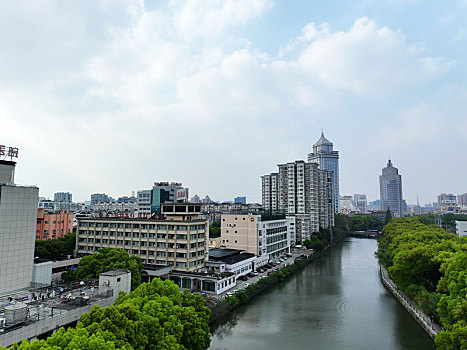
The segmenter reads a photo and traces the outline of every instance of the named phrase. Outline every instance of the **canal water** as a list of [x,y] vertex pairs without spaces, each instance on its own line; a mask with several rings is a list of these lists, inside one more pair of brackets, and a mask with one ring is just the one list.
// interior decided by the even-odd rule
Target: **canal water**
[[227,321],[212,328],[212,340],[210,349],[277,349],[370,350],[435,349],[434,344],[416,322],[382,285],[379,275],[379,268],[374,254],[377,248],[377,241],[370,239],[347,238],[344,242],[326,252],[322,258],[310,264],[282,285],[275,286],[236,311]]

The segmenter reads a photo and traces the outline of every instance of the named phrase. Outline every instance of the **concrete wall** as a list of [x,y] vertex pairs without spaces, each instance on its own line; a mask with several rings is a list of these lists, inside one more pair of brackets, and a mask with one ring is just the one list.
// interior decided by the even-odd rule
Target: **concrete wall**
[[426,315],[421,310],[417,308],[412,300],[404,293],[398,290],[396,285],[394,283],[389,277],[387,270],[380,266],[381,275],[381,279],[384,285],[402,305],[412,316],[433,340],[438,332],[444,330],[435,323]]
[[0,186],[0,293],[2,293],[29,287],[31,283],[33,266],[35,238],[38,197],[38,187],[8,186]]
[[48,262],[38,263],[33,265],[33,270],[32,285],[38,287],[51,285],[52,277],[52,265],[53,265],[52,261],[46,261]]

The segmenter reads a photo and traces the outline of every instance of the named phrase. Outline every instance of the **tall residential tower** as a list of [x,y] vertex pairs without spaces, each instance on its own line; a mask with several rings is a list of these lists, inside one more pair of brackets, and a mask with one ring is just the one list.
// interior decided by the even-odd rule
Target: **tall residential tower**
[[324,137],[324,133],[322,131],[321,136],[317,142],[313,146],[313,152],[308,155],[308,162],[318,164],[319,169],[323,170],[332,171],[332,179],[333,201],[333,205],[334,213],[339,213],[339,152],[333,150],[333,143],[328,140]]

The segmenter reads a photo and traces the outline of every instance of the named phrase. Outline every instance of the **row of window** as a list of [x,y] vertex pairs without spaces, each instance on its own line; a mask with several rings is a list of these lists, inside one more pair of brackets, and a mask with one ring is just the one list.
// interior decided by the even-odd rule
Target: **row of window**
[[[107,236],[112,237],[122,237],[145,238],[155,238],[156,234],[154,233],[125,232],[115,231],[88,231],[79,229],[79,235],[84,235],[98,237],[103,237]],[[189,235],[185,234],[172,234],[158,233],[157,236],[158,239],[187,240],[189,236],[190,240],[202,239],[206,238],[204,233],[197,233],[199,234],[194,233]]]
[[191,243],[190,245],[186,244],[182,244],[178,243],[179,244],[172,243],[158,242],[157,245],[153,242],[149,242],[141,241],[143,242],[126,240],[125,241],[121,240],[92,238],[79,238],[78,242],[80,243],[103,244],[107,244],[121,246],[125,245],[126,246],[140,246],[145,247],[147,246],[152,247],[156,246],[160,248],[183,249],[188,249],[189,246],[191,250],[192,249],[204,247],[204,241],[196,243]]
[[[129,249],[125,249],[129,254],[138,255],[145,255],[154,256],[156,255],[160,257],[177,258],[187,258],[187,253],[176,252],[157,252],[149,250]],[[97,252],[101,247],[88,246],[88,247],[79,244],[78,248],[80,251]],[[194,252],[189,254],[190,259],[195,258],[200,256],[204,256],[205,252],[203,251]]]
[[[188,231],[188,225],[180,225],[146,224],[115,223],[89,222],[80,222],[78,227],[101,228],[114,228],[137,229],[144,229],[155,230],[157,227],[157,230],[169,230]],[[190,230],[201,230],[205,229],[205,224],[199,225],[189,225]]]

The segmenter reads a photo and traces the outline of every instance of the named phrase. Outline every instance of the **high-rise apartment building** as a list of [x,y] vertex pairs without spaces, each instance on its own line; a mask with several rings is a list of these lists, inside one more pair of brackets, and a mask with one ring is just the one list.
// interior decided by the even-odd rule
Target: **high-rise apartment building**
[[339,152],[333,150],[333,143],[324,137],[324,133],[322,131],[321,136],[317,142],[313,146],[313,152],[308,155],[308,162],[318,164],[319,169],[324,170],[331,171],[332,173],[333,206],[334,213],[339,213]]
[[32,281],[35,239],[38,198],[38,188],[34,186],[19,186],[14,184],[14,176],[16,163],[12,161],[0,160],[0,294],[2,293],[29,287]]
[[54,202],[57,202],[72,203],[72,194],[68,192],[58,192],[54,194]]
[[309,238],[313,232],[318,232],[320,228],[328,228],[334,225],[332,172],[319,169],[317,163],[307,163],[304,161],[297,161],[284,164],[278,164],[279,172],[262,176],[262,190],[263,208],[266,212],[279,213],[294,217],[295,233],[295,237],[292,238],[292,242],[302,241]]
[[398,169],[394,167],[390,159],[389,159],[386,167],[382,169],[382,175],[379,176],[380,190],[381,210],[386,210],[389,208],[393,216],[397,217],[401,217],[406,211],[406,205],[403,199],[402,190],[402,180],[401,176],[398,172]]

